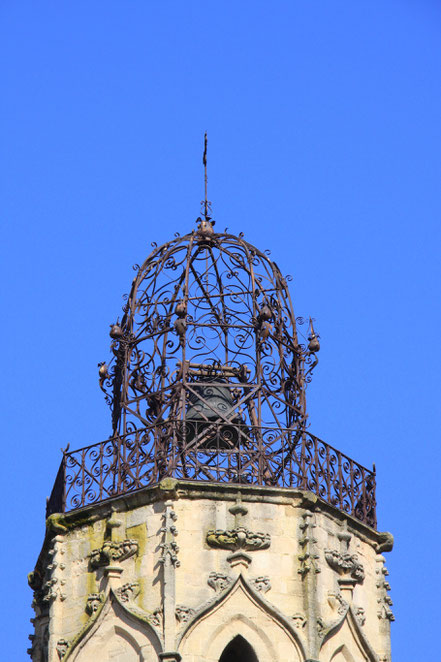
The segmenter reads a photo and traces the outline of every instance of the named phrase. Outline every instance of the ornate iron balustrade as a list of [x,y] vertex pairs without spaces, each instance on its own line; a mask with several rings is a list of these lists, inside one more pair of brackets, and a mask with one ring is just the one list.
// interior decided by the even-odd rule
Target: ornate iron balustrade
[[47,508],[47,515],[57,512],[67,512],[138,490],[158,482],[166,476],[184,480],[307,489],[339,509],[376,528],[375,474],[342,453],[306,431],[237,425],[233,428],[219,423],[208,423],[204,421],[167,421],[161,424],[141,429],[71,452],[64,452],[62,461]]

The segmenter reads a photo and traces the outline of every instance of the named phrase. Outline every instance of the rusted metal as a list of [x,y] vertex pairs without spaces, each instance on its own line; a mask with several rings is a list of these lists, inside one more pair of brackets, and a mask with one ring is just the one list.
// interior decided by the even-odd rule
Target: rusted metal
[[306,426],[305,386],[317,361],[318,340],[313,328],[303,344],[298,339],[297,326],[305,321],[295,318],[286,281],[275,264],[263,253],[239,236],[215,232],[211,221],[201,220],[196,231],[154,249],[142,266],[138,267],[121,321],[111,326],[113,362],[100,365],[100,384],[112,409],[114,433],[123,435],[137,428],[172,419],[185,421],[195,384],[208,366],[219,381],[230,390],[235,407],[228,415],[234,420],[240,407],[242,419],[251,425],[298,429]]
[[152,253],[141,266],[135,265],[136,274],[120,320],[110,326],[112,361],[99,363],[99,382],[112,411],[112,436],[108,441],[63,455],[64,469],[59,475],[48,508],[49,512],[81,507],[150,485],[168,475],[183,479],[294,487],[311,490],[328,502],[375,527],[375,475],[307,432],[305,388],[318,361],[319,341],[311,320],[303,339],[300,330],[306,320],[294,316],[287,280],[267,255],[244,240],[243,236],[216,232],[208,212],[210,206],[205,195],[203,215],[194,231],[158,247],[154,243]]
[[184,480],[307,489],[339,509],[375,528],[375,474],[307,431],[264,427],[255,428],[247,425],[236,425],[236,439],[224,434],[225,428],[222,423],[211,423],[210,439],[214,440],[208,449],[201,446],[201,437],[208,432],[200,420],[192,423],[169,419],[164,423],[131,432],[75,451],[65,453],[58,477],[48,504],[48,513],[70,511],[135,491],[156,483],[166,476]]

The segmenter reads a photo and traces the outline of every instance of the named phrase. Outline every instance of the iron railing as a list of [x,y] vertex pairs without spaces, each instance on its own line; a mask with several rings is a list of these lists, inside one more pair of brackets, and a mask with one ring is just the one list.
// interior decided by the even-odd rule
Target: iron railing
[[161,424],[142,429],[70,452],[65,451],[47,507],[47,514],[67,512],[138,490],[158,482],[166,476],[184,480],[307,489],[339,509],[376,529],[375,474],[328,444],[306,431],[220,424],[197,421],[167,421]]

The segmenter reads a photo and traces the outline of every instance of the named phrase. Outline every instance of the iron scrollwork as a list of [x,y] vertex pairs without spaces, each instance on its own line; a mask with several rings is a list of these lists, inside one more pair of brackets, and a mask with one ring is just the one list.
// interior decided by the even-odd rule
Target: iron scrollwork
[[110,326],[112,361],[99,364],[99,383],[112,410],[112,435],[107,441],[72,452],[65,451],[47,513],[68,511],[150,485],[167,476],[182,479],[292,487],[310,490],[333,505],[375,527],[375,475],[308,432],[305,391],[316,363],[320,344],[311,321],[304,341],[300,342],[300,329],[307,320],[295,318],[287,283],[276,264],[266,255],[239,236],[216,232],[207,218],[191,233],[160,246],[154,245],[152,253],[141,266],[135,265],[136,274],[124,307],[123,318]]

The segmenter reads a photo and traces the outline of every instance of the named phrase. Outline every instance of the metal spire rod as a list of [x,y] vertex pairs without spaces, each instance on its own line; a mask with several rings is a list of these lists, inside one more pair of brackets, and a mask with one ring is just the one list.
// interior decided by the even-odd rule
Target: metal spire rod
[[207,132],[205,132],[204,137],[204,150],[203,155],[204,175],[205,191],[204,208],[204,212],[205,220],[207,220],[208,212],[208,190],[207,167]]

